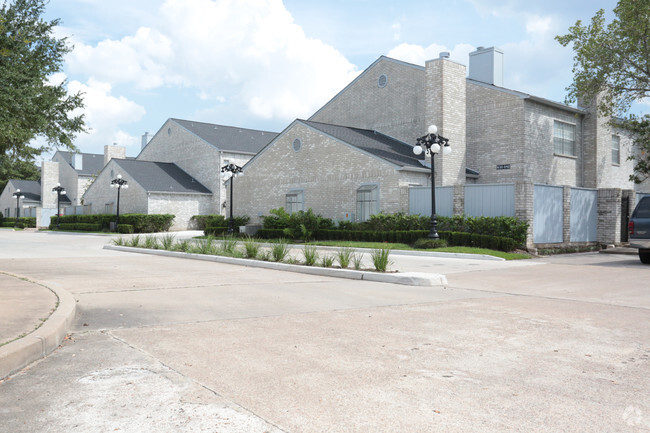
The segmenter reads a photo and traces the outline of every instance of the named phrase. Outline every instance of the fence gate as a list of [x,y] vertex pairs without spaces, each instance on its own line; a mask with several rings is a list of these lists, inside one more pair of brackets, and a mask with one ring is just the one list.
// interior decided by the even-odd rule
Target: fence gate
[[629,208],[629,196],[623,196],[621,200],[621,225],[620,230],[621,236],[621,242],[628,242],[628,224],[630,215]]
[[534,243],[563,243],[563,188],[554,186],[542,185],[534,185],[533,239]]

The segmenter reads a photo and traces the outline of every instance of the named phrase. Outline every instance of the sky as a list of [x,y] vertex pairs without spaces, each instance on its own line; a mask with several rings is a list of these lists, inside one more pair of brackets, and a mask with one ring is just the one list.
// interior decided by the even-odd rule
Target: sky
[[560,45],[553,37],[567,33],[578,19],[587,24],[598,9],[605,9],[609,21],[617,1],[613,0],[191,0],[49,0],[44,19],[61,19],[55,36],[66,37],[73,50],[66,56],[63,72],[51,77],[52,83],[67,80],[69,92],[83,92],[88,133],[79,135],[75,142],[81,152],[102,153],[104,145],[115,143],[126,147],[128,156],[138,156],[143,133],[155,134],[169,117],[278,132],[297,118],[308,118],[382,55],[421,65],[445,51],[451,52],[451,60],[468,65],[468,54],[480,46],[495,46],[504,51],[504,87],[561,102],[572,79],[573,51]]

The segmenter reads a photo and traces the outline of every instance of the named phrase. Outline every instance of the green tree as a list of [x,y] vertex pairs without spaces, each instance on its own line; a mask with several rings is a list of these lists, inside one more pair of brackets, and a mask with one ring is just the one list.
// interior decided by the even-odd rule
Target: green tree
[[[0,155],[8,155],[14,163],[31,160],[45,151],[62,146],[74,151],[73,141],[77,133],[84,131],[84,116],[78,112],[84,106],[81,93],[69,95],[67,91],[67,81],[56,83],[49,82],[54,74],[62,71],[63,58],[71,49],[67,44],[67,38],[57,38],[53,36],[53,28],[58,25],[59,20],[47,21],[41,18],[45,8],[45,0],[16,0],[8,2],[3,0],[0,13]],[[37,137],[44,139],[45,144],[34,144]]]
[[639,151],[635,157],[635,172],[630,178],[638,184],[650,176],[650,116],[627,114],[632,104],[650,96],[650,1],[620,0],[614,10],[615,17],[611,23],[605,24],[604,10],[600,9],[592,19],[590,25],[586,26],[580,21],[570,28],[568,34],[556,37],[557,41],[564,46],[571,44],[574,52],[574,81],[568,88],[567,102],[575,102],[579,96],[587,103],[598,100],[597,108],[602,115],[618,117],[612,120],[610,124],[628,131],[634,138]]
[[33,160],[25,160],[18,158],[13,158],[5,154],[0,154],[0,191],[3,191],[9,179],[34,180],[38,180],[40,177],[40,170]]

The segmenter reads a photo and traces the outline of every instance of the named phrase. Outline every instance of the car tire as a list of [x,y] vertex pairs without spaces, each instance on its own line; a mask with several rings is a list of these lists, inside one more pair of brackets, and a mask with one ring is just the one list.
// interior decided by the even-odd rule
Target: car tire
[[642,250],[639,250],[639,255],[640,261],[644,264],[650,264],[650,250],[646,249]]

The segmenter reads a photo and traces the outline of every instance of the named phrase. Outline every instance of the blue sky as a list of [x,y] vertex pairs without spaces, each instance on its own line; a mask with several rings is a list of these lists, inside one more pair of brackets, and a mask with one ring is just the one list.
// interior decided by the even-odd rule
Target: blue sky
[[103,145],[115,143],[126,146],[128,156],[137,156],[143,132],[155,133],[171,117],[280,132],[295,118],[307,118],[381,55],[423,65],[425,60],[438,57],[439,51],[451,51],[451,59],[467,65],[469,53],[479,46],[501,47],[505,54],[505,87],[562,102],[572,78],[572,51],[553,40],[580,19],[587,23],[600,7],[611,15],[615,0],[445,0],[309,0],[50,0],[46,10],[46,19],[61,18],[56,36],[67,36],[74,49],[66,58],[64,73],[51,78],[54,82],[67,78],[70,90],[85,92],[85,112],[90,133],[79,136],[76,143],[82,152],[103,153]]

